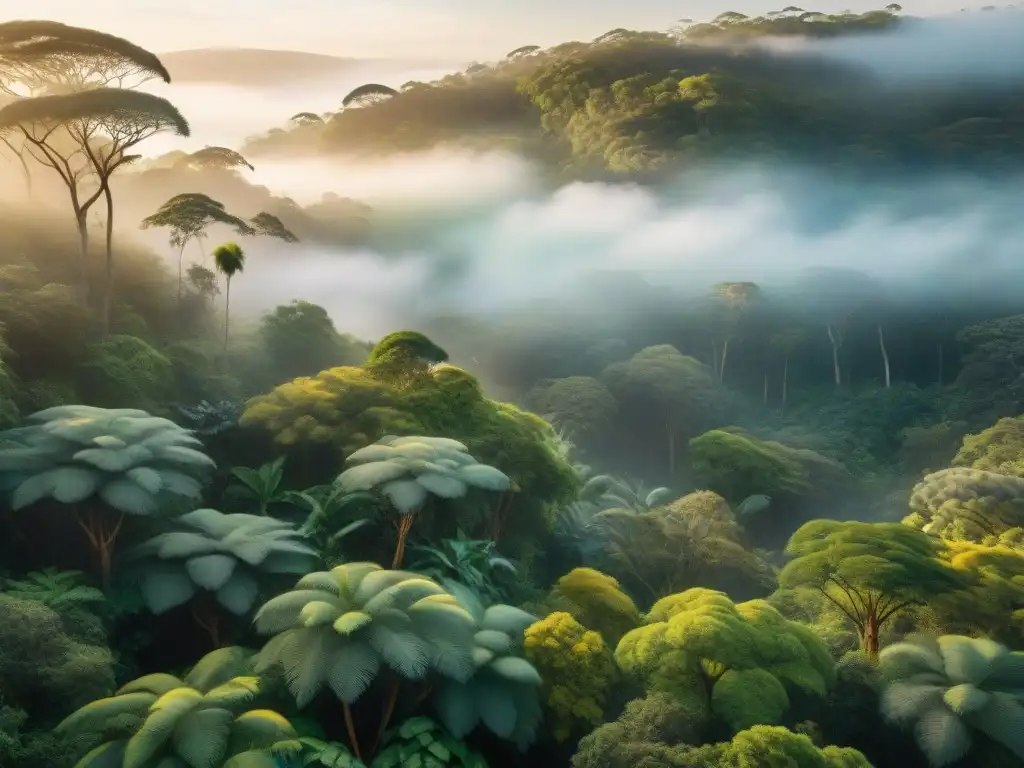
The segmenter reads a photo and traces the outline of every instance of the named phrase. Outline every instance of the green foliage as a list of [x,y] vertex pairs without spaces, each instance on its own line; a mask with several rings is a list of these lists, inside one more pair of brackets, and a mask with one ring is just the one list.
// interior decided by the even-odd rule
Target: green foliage
[[537,621],[536,617],[512,606],[495,604],[486,607],[466,587],[453,583],[448,584],[462,605],[467,607],[473,615],[475,626],[471,652],[474,672],[466,682],[447,677],[441,679],[433,698],[434,710],[444,727],[456,738],[462,739],[481,724],[500,738],[512,741],[523,751],[536,740],[543,713],[540,698],[541,678],[536,669],[522,657],[524,631]]
[[446,766],[458,766],[462,768],[487,768],[487,763],[483,757],[468,748],[464,742],[451,736],[433,721],[425,717],[415,717],[403,722],[400,726],[385,734],[382,749],[372,762],[370,768],[442,768]]
[[295,732],[288,720],[272,710],[248,709],[260,691],[260,678],[243,674],[249,658],[240,648],[227,647],[207,654],[183,680],[164,673],[147,675],[122,686],[112,697],[96,700],[74,712],[57,726],[57,733],[94,734],[102,738],[103,743],[79,761],[78,768],[108,764],[120,768],[138,768],[174,759],[190,766],[198,765],[225,768],[239,766],[229,760],[244,754],[268,750],[279,742],[295,738]]
[[448,354],[421,333],[413,331],[398,331],[388,335],[375,345],[367,359],[367,368],[385,378],[400,378],[413,375],[426,370],[430,365],[448,361]]
[[269,517],[244,514],[224,514],[214,509],[197,509],[176,519],[174,523],[182,529],[159,534],[137,546],[128,554],[139,561],[139,584],[148,608],[154,613],[160,614],[189,601],[199,591],[212,592],[217,602],[233,615],[242,616],[251,610],[259,595],[261,579],[278,574],[306,574],[320,562],[318,554],[302,542],[299,534],[290,524]]
[[33,730],[28,722],[29,718],[26,711],[0,705],[0,765],[22,768],[69,768],[73,763],[76,746],[73,740],[46,730]]
[[477,594],[489,600],[496,600],[500,595],[501,591],[499,574],[503,571],[514,575],[519,571],[511,561],[495,554],[495,542],[488,540],[472,540],[465,537],[460,530],[457,539],[444,539],[438,547],[426,545],[412,545],[411,550],[414,556],[419,556],[410,565],[411,570],[423,573],[441,583],[448,579],[452,579],[470,588]]
[[239,245],[233,242],[229,242],[221,245],[214,249],[212,256],[219,272],[225,275],[229,282],[235,274],[244,271],[245,259],[245,253]]
[[267,430],[279,445],[289,447],[305,443],[326,444],[340,457],[368,445],[391,430],[412,429],[413,420],[400,410],[398,393],[364,369],[356,367],[335,367],[311,377],[302,377],[282,384],[269,393],[248,401],[240,422],[244,426],[258,426]]
[[576,568],[559,579],[549,599],[551,603],[558,606],[585,627],[598,632],[610,647],[614,647],[625,633],[636,627],[640,621],[640,614],[631,597],[624,592],[616,579],[592,568]]
[[681,498],[662,508],[637,514],[621,510],[608,510],[597,516],[597,523],[604,534],[611,569],[628,582],[644,589],[652,601],[671,593],[697,585],[720,585],[724,579],[737,576],[763,588],[775,582],[771,568],[755,554],[748,551],[740,542],[740,529],[729,506],[721,496],[709,491],[701,491]]
[[537,417],[508,404],[486,399],[474,377],[454,366],[438,365],[424,371],[421,367],[411,379],[372,373],[364,368],[336,368],[287,383],[249,402],[241,424],[265,427],[279,444],[301,448],[322,445],[331,449],[334,461],[385,436],[399,434],[444,435],[465,445],[471,455],[484,464],[504,469],[519,490],[501,499],[497,512],[493,500],[466,498],[452,516],[428,522],[436,527],[426,535],[434,540],[453,535],[459,527],[472,537],[500,539],[503,550],[520,559],[551,524],[549,508],[573,497],[579,481],[563,452],[550,425]]
[[1024,477],[1024,418],[1002,418],[991,427],[977,434],[966,435],[963,440],[962,446],[951,463],[958,467],[969,467],[976,470],[1017,477]]
[[415,436],[405,437],[385,436],[372,445],[352,453],[345,461],[354,465],[338,476],[337,484],[347,491],[366,491],[379,488],[389,499],[400,514],[405,515],[422,507],[430,494],[445,499],[461,498],[471,487],[492,491],[507,491],[510,487],[510,479],[496,468],[476,462],[462,443],[448,438]]
[[686,766],[684,744],[700,741],[703,712],[694,713],[687,703],[665,693],[655,693],[629,702],[624,711],[616,720],[602,725],[581,740],[571,762],[572,768],[626,768],[664,766]]
[[279,761],[287,768],[308,768],[312,766],[319,768],[366,768],[362,762],[353,756],[345,745],[335,742],[329,742],[316,738],[303,736],[298,739],[300,747],[297,751],[291,751],[279,756]]
[[273,364],[275,383],[299,376],[311,376],[336,366],[357,365],[365,360],[370,350],[369,346],[349,336],[338,333],[330,317],[324,308],[306,301],[298,300],[282,306],[263,316],[260,322],[259,334],[268,359]]
[[357,513],[372,513],[374,517],[382,517],[386,512],[386,502],[373,494],[365,492],[348,492],[331,484],[287,493],[287,500],[294,505],[307,508],[308,515],[300,530],[330,562],[334,558],[338,562],[343,562],[341,547],[346,537],[373,524],[376,520],[366,517],[354,518]]
[[1024,757],[1024,701],[1021,694],[1021,681],[1024,674],[1024,653],[1013,652],[993,641],[956,635],[947,635],[936,638],[918,636],[886,648],[879,658],[880,668],[887,681],[881,700],[882,713],[891,722],[914,727],[918,743],[935,768],[953,763],[968,754],[974,744],[976,732],[1007,748],[1019,759]]
[[229,487],[226,493],[255,505],[259,515],[266,517],[272,504],[284,502],[288,499],[288,492],[282,489],[282,484],[286,457],[282,456],[258,468],[236,467],[231,468],[231,474],[240,484]]
[[997,537],[1006,531],[1024,526],[1024,478],[967,467],[952,467],[928,474],[913,488],[910,498],[910,514],[902,521],[907,525],[933,535],[952,540],[982,541],[989,537]]
[[120,512],[137,515],[156,515],[167,500],[197,500],[207,473],[215,465],[200,449],[202,444],[181,427],[166,419],[154,417],[144,411],[131,409],[106,409],[80,405],[69,405],[40,411],[27,417],[25,427],[2,433],[2,438],[11,441],[10,447],[0,448],[0,485],[13,486],[12,507],[19,510],[47,497],[64,504],[76,504],[96,496]]
[[700,719],[718,718],[734,732],[758,724],[780,723],[790,707],[786,686],[823,698],[834,683],[834,664],[824,643],[805,626],[789,621],[764,601],[756,600],[736,605],[723,593],[696,588],[658,600],[644,619],[644,625],[624,635],[614,655],[622,671],[642,683],[649,692],[659,691],[672,694]]
[[800,498],[839,492],[849,485],[851,479],[842,465],[810,450],[791,448],[778,442],[761,440],[740,430],[732,429],[709,431],[690,441],[694,476],[701,485],[735,503],[755,494],[766,495],[773,499]]
[[153,410],[161,407],[171,395],[174,383],[172,363],[168,358],[142,339],[124,335],[113,335],[89,347],[83,369],[80,390],[90,403],[109,408],[137,408]]
[[566,741],[574,734],[600,724],[603,720],[608,691],[615,679],[617,671],[611,652],[598,632],[587,630],[568,613],[555,612],[526,629],[524,644],[526,657],[538,670],[543,680],[543,695],[552,733],[557,740]]
[[104,696],[114,687],[113,658],[106,648],[77,641],[66,631],[60,615],[52,608],[33,598],[23,599],[10,594],[0,594],[0,682],[4,704],[47,717],[53,712],[80,705],[98,696]]
[[695,427],[716,417],[724,407],[723,396],[712,371],[694,358],[685,356],[670,345],[659,345],[646,348],[636,353],[629,361],[610,364],[599,377],[619,403],[623,414],[651,426],[658,425],[660,434],[664,434],[669,470],[674,472],[677,440],[686,440],[698,431]]
[[618,408],[618,403],[602,382],[592,377],[582,375],[539,382],[526,396],[526,401],[533,411],[542,415],[555,426],[564,430],[574,440],[583,444],[606,435]]
[[794,733],[782,727],[758,725],[738,733],[728,742],[695,747],[687,745],[687,712],[667,696],[657,695],[631,702],[620,719],[601,727],[582,740],[572,760],[572,768],[655,768],[791,768],[873,768],[860,752],[850,748],[830,746],[818,748],[807,735]]
[[50,568],[40,571],[30,572],[21,579],[2,579],[2,592],[15,599],[37,601],[56,611],[66,610],[104,603],[107,599],[102,591],[80,583],[84,574],[78,571],[60,571]]
[[847,616],[857,629],[862,649],[876,655],[879,647],[879,631],[900,612],[967,585],[967,579],[939,559],[941,544],[931,537],[902,524],[846,522],[816,520],[803,525],[790,539],[785,552],[792,558],[779,575],[779,583],[783,588],[810,587],[819,590]]
[[260,654],[259,669],[282,666],[289,688],[300,708],[306,706],[326,685],[345,704],[353,703],[365,692],[384,664],[403,678],[421,680],[432,667],[443,675],[466,681],[474,669],[471,645],[474,629],[473,617],[437,583],[413,573],[383,570],[372,562],[342,564],[328,572],[314,572],[300,579],[293,590],[268,601],[256,614],[255,625],[260,634],[273,635]]
[[[947,542],[943,557],[952,568],[972,578],[967,587],[946,595],[932,606],[940,625],[949,633],[967,634],[982,631],[990,637],[1016,647],[1024,638],[1024,550],[1008,542],[999,540],[985,544],[957,541]],[[1020,529],[1007,532],[1009,536],[1020,535]]]

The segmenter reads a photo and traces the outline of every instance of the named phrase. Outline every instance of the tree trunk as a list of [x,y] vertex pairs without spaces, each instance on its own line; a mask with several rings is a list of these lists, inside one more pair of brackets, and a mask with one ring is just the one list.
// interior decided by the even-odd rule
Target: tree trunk
[[406,541],[416,516],[418,510],[413,510],[408,513],[401,515],[398,526],[398,538],[391,568],[393,570],[399,569],[403,562],[406,545]]
[[883,332],[880,324],[877,329],[880,347],[884,366],[885,384],[886,389],[891,388],[891,382],[890,363],[886,347]]
[[352,745],[352,750],[357,760],[362,761],[362,755],[355,728],[354,720],[352,714],[350,705],[347,702],[343,704],[344,718],[347,732]]
[[781,402],[784,410],[787,401],[788,387],[788,356],[784,358],[784,366],[782,383]]
[[832,350],[834,380],[836,388],[840,388],[842,383],[838,351],[841,344],[841,340],[838,336],[838,332],[834,331],[832,326],[828,324],[827,328]]
[[104,194],[107,212],[105,234],[105,248],[106,252],[101,321],[101,337],[106,338],[109,333],[111,311],[114,291],[113,280],[113,253],[112,249],[113,229],[113,202],[112,193],[107,185],[104,185]]
[[727,337],[723,343],[722,354],[718,378],[720,382],[724,380],[724,373],[726,365],[729,347],[730,337]]
[[874,612],[870,612],[861,635],[861,646],[871,659],[877,659],[879,650],[879,629],[877,617]]
[[91,293],[91,287],[89,253],[89,237],[87,215],[87,211],[76,210],[75,215],[79,238],[79,277],[77,291],[80,302],[84,305],[88,304]]
[[181,305],[183,286],[183,260],[184,244],[179,248],[178,269],[177,303],[177,308],[180,316]]
[[226,285],[225,296],[226,300],[225,315],[225,325],[223,349],[223,353],[226,361],[226,356],[228,348],[229,338],[230,301],[230,276],[226,276]]

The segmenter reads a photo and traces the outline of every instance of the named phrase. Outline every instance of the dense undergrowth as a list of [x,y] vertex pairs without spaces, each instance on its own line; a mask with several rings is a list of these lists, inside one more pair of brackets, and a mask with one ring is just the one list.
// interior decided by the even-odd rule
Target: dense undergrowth
[[[88,285],[104,285],[109,254],[95,243],[82,254],[74,224],[41,211],[0,211],[0,767],[9,768],[217,768],[570,765],[579,768],[800,766],[810,768],[1000,768],[1024,760],[1024,384],[1016,359],[1024,350],[1024,306],[1012,300],[967,310],[957,298],[922,305],[895,301],[862,274],[824,270],[800,285],[801,302],[748,283],[723,283],[707,298],[669,309],[654,299],[626,325],[612,301],[588,323],[560,324],[557,306],[540,306],[531,318],[438,318],[426,333],[401,329],[373,343],[339,332],[323,307],[297,300],[246,324],[228,323],[230,280],[246,280],[244,249],[225,243],[178,275],[155,254],[119,236],[111,252],[116,279],[106,322],[94,297],[76,292],[83,263]],[[695,52],[667,37],[617,32],[598,43],[516,54],[505,64],[351,111],[322,129],[324,140],[408,108],[421,121],[403,141],[379,127],[359,128],[393,148],[461,136],[471,115],[440,127],[436,101],[471,88],[519,131],[537,117],[586,164],[637,169],[667,151],[650,134],[740,146],[717,105],[752,98],[760,115],[793,116],[772,88],[708,74],[719,51]],[[373,214],[348,201],[310,218],[244,181],[245,170],[185,168],[182,157],[124,175],[119,191],[152,192],[150,209],[200,183],[173,232],[188,243],[196,211],[247,236],[264,234],[257,211],[280,217],[294,239],[358,241]],[[689,27],[687,39],[813,29],[815,35],[908,23],[894,10],[856,17],[778,16]],[[623,141],[623,120],[671,120],[681,120]],[[838,124],[849,107],[835,92],[828,107]],[[716,107],[695,121],[699,89]],[[655,58],[662,70],[630,83]],[[341,218],[345,233],[316,227]]]

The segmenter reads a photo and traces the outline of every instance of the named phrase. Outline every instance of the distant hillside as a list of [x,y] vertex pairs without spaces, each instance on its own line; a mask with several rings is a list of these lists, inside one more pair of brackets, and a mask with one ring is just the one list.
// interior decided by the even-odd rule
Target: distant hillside
[[[428,67],[442,67],[449,63],[416,60],[348,58],[296,51],[233,48],[215,49],[211,48],[161,53],[160,57],[176,83],[213,83],[243,86],[266,86],[307,79],[316,79],[349,74],[356,69],[371,67],[377,70],[404,70]],[[465,64],[452,64],[456,68]]]

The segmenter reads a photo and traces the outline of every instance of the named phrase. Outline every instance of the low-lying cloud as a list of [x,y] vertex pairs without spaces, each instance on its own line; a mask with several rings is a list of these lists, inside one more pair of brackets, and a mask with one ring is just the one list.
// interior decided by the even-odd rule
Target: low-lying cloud
[[[1024,277],[1019,245],[1024,239],[1022,179],[991,181],[954,175],[849,187],[813,170],[746,166],[691,171],[676,189],[654,190],[632,185],[574,183],[546,193],[524,192],[518,199],[501,199],[437,227],[425,221],[418,232],[407,232],[408,247],[385,253],[368,249],[332,253],[299,245],[293,256],[263,259],[232,286],[239,306],[256,311],[293,298],[306,298],[326,306],[340,328],[373,337],[428,315],[527,311],[539,299],[556,300],[569,317],[593,301],[582,288],[595,273],[641,275],[649,284],[684,296],[699,293],[721,280],[753,280],[767,287],[784,285],[809,267],[851,268],[864,272],[909,298],[979,290],[982,279],[991,291],[1002,284],[1009,293]],[[468,174],[458,182],[461,189],[472,192],[475,176]]]
[[833,39],[774,38],[763,44],[780,52],[799,52],[825,56],[831,59],[864,67],[881,77],[899,82],[946,81],[950,78],[965,79],[1003,80],[1024,75],[1024,9],[1013,6],[986,11],[973,11],[913,20],[898,30],[880,34],[851,35]]

